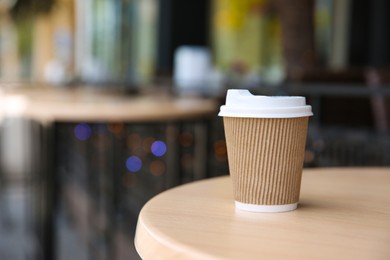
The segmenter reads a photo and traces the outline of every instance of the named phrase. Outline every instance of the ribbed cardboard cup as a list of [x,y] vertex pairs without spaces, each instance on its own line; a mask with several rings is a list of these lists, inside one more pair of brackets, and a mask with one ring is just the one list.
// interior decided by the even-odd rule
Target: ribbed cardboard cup
[[[245,204],[260,205],[265,207],[257,207],[259,211],[286,211],[295,209],[299,199],[303,163],[308,121],[308,117],[292,118],[244,118],[224,117],[224,124],[228,153],[229,169],[233,184],[234,196],[237,207],[245,209]],[[247,209],[255,211],[255,207],[248,205]],[[266,207],[279,204],[282,207]]]
[[300,193],[301,179],[303,165],[308,123],[308,116],[303,116],[282,118],[281,116],[274,118],[244,117],[235,117],[230,115],[224,117],[224,126],[228,155],[229,169],[233,185],[233,189],[236,207],[243,210],[259,212],[280,212],[293,210],[297,208]]

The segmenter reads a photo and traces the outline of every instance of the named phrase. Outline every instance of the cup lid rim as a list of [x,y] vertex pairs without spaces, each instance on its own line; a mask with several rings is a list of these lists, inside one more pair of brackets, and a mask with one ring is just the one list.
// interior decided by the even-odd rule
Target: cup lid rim
[[305,97],[299,96],[274,96],[254,95],[249,92],[249,90],[241,89],[229,89],[227,93],[226,104],[221,106],[220,109],[219,116],[228,117],[240,117],[263,118],[281,118],[304,117],[311,116],[313,115],[311,106],[306,104],[306,100]]

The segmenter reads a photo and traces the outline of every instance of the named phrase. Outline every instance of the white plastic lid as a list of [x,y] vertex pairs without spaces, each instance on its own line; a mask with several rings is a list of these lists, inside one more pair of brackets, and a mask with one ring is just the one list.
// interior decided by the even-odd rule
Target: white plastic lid
[[266,118],[286,118],[305,117],[313,115],[311,106],[306,104],[306,100],[305,97],[297,96],[272,96],[252,95],[248,90],[238,89],[230,89],[227,93],[226,102],[227,103],[220,108],[219,116],[228,117]]

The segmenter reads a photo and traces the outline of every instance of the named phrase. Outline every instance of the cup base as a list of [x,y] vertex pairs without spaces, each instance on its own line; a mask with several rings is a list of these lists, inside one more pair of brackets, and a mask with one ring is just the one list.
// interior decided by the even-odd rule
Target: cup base
[[238,209],[246,211],[255,212],[283,212],[295,210],[297,207],[298,203],[287,204],[283,205],[263,205],[249,204],[236,201],[235,202],[235,207]]

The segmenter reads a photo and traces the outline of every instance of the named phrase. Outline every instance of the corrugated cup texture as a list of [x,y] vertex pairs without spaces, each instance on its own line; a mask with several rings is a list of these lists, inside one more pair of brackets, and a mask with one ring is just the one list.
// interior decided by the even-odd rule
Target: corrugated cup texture
[[244,203],[262,205],[281,205],[294,203],[298,202],[299,198],[302,171],[307,132],[308,117],[292,118],[246,118],[224,117],[224,124],[228,153],[228,158],[230,173],[233,184],[235,200]]

